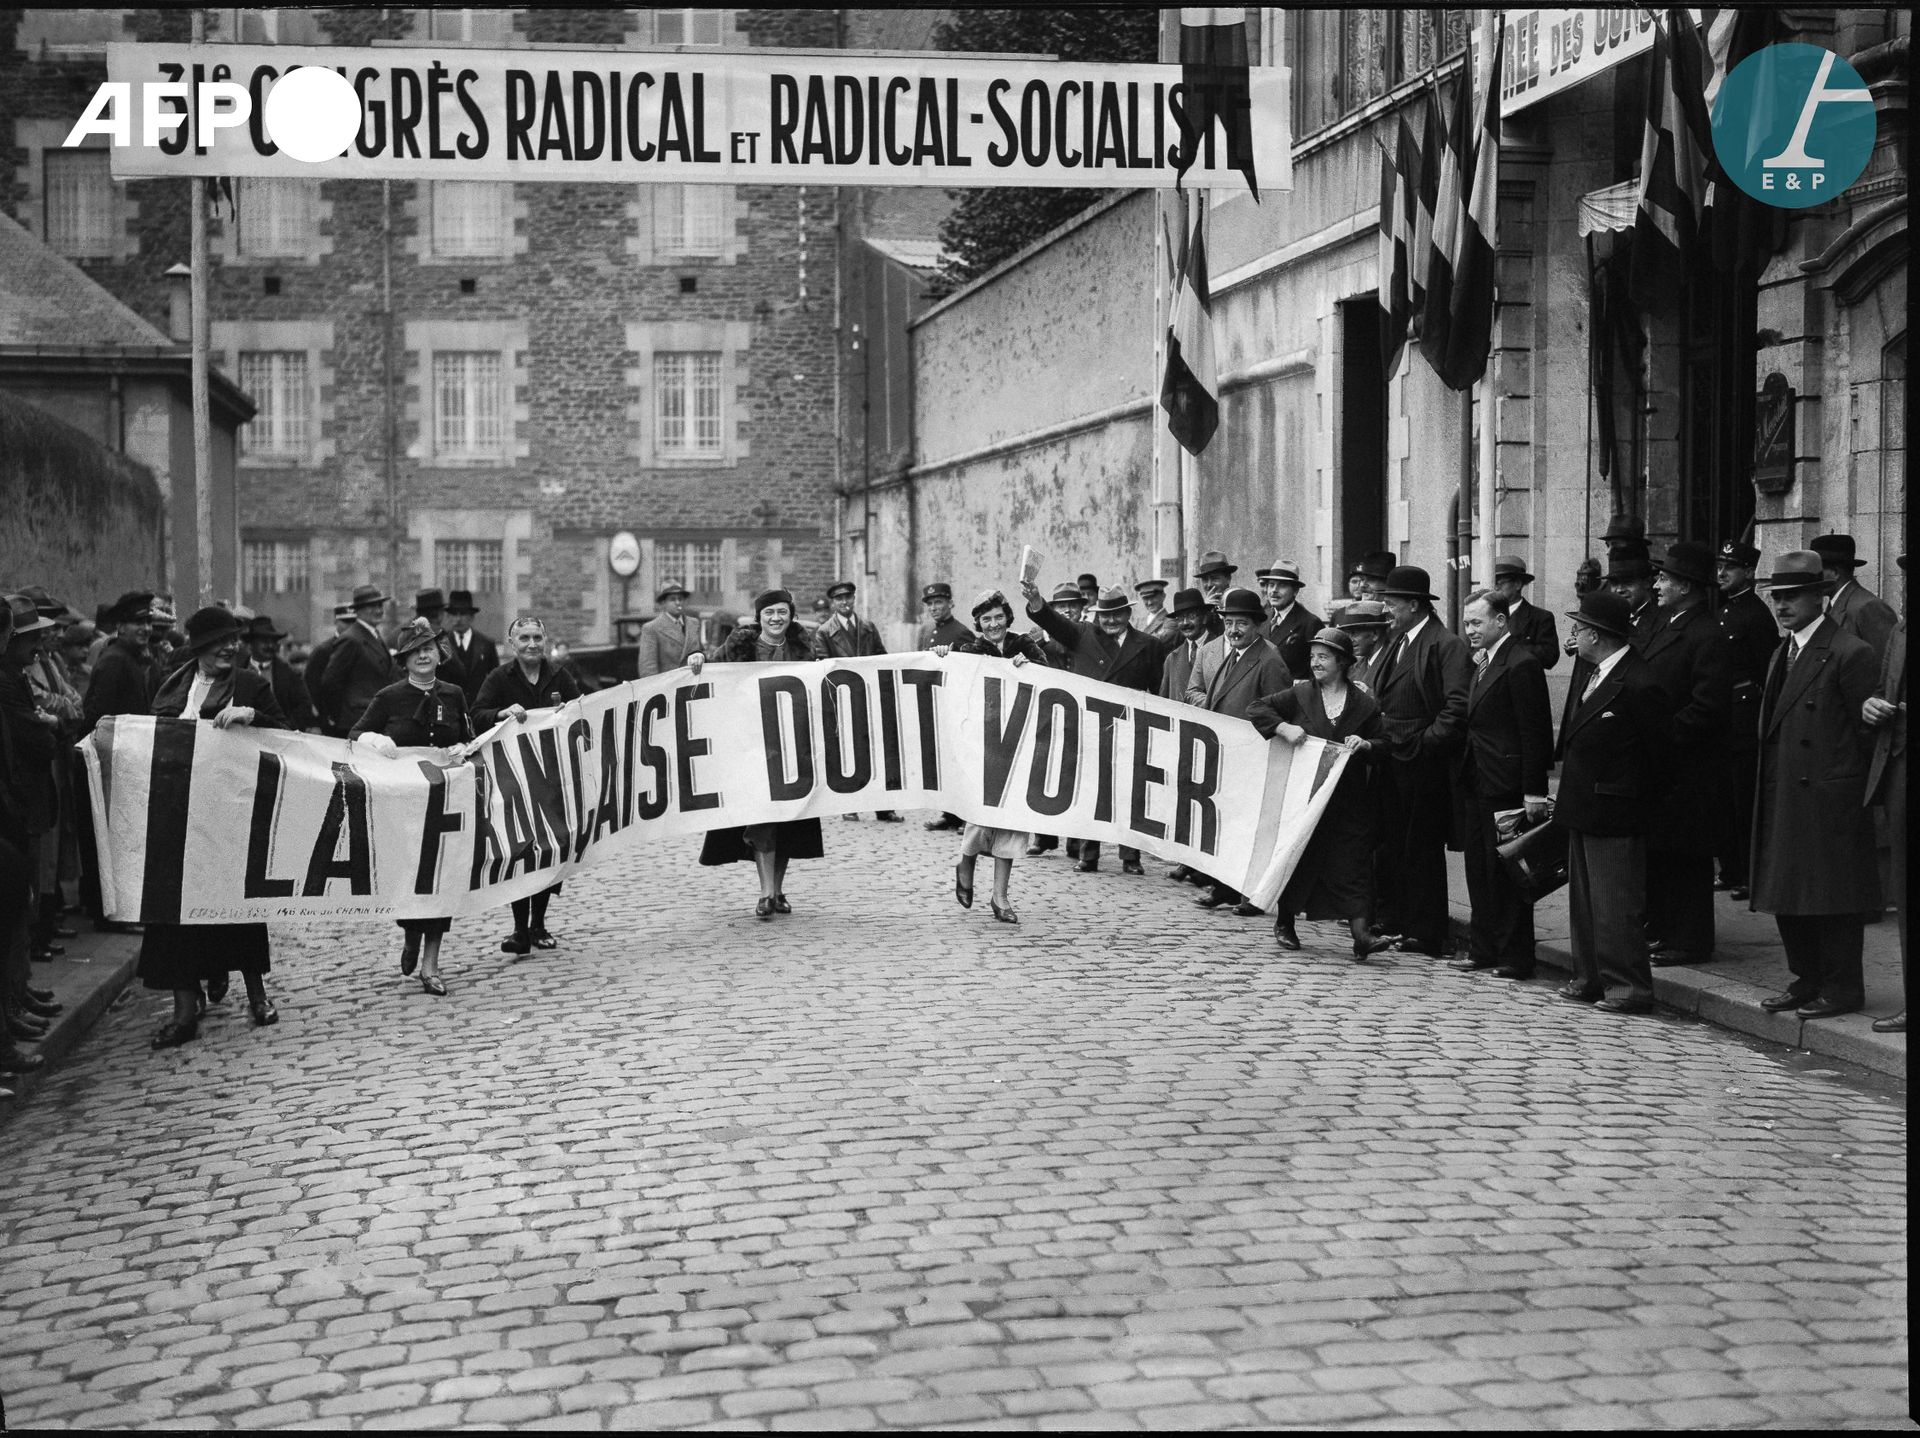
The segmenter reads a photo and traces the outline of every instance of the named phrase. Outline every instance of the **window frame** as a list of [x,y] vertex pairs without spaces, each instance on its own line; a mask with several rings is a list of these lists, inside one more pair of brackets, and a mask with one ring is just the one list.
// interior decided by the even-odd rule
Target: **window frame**
[[[104,146],[49,149],[42,152],[42,228],[47,246],[58,254],[71,259],[111,259],[119,253],[119,237],[115,233],[119,219],[119,191],[111,176],[111,154]],[[77,227],[69,245],[62,245],[55,233],[55,171],[98,170],[80,178],[102,182],[99,191],[102,204],[95,232]],[[89,186],[81,185],[74,190],[75,195],[86,195]]]
[[[706,49],[719,48],[724,45],[727,31],[727,10],[723,7],[666,7],[649,10],[653,28],[653,43],[665,46]],[[661,34],[661,23],[670,18],[679,21],[685,28],[682,38],[675,40],[663,38]],[[712,17],[714,38],[710,40],[695,38],[693,33],[696,21]]]
[[[448,592],[458,589],[479,593],[504,594],[507,575],[506,539],[436,536],[432,541],[432,582]],[[447,560],[456,553],[460,556],[457,575]]]
[[[1424,75],[1440,69],[1468,47],[1471,27],[1465,18],[1466,11],[1449,7],[1402,9],[1315,7],[1286,10],[1281,46],[1295,78],[1292,87],[1292,137],[1296,145],[1333,127]],[[1363,13],[1374,15],[1386,29],[1384,79],[1380,93],[1352,101],[1343,98],[1330,103],[1326,115],[1311,125],[1308,120],[1309,88],[1301,77],[1328,71],[1344,89],[1350,70],[1349,50],[1355,17]],[[1428,65],[1407,67],[1407,21],[1418,25],[1422,17],[1438,14],[1440,26],[1433,57]],[[1334,25],[1336,42],[1330,64],[1326,56],[1307,56],[1309,17],[1319,17]],[[1448,32],[1456,33],[1460,44],[1448,48]]]
[[[512,249],[512,224],[509,198],[510,190],[506,182],[485,180],[430,181],[427,199],[428,252],[433,258],[443,260],[493,260],[507,258]],[[493,214],[492,237],[487,248],[475,244],[455,249],[443,248],[442,197],[451,193],[449,186],[462,187],[462,193],[473,195],[484,193],[491,198]],[[476,211],[469,209],[466,216],[470,220]]]
[[[240,387],[256,402],[256,414],[239,430],[241,463],[252,465],[275,462],[305,462],[312,448],[312,381],[308,352],[296,349],[259,349],[237,351],[235,368]],[[251,382],[248,372],[251,365],[267,360],[268,377],[264,387]],[[269,432],[254,430],[266,418],[269,422],[270,435],[264,442],[255,435]],[[296,360],[298,368],[296,388],[285,373]],[[296,398],[298,407],[289,410],[279,404],[280,399]]]
[[[658,350],[652,355],[653,433],[655,451],[660,457],[672,460],[722,460],[727,454],[726,364],[723,350]],[[700,397],[705,390],[712,394],[712,443],[698,443],[698,427],[706,417],[699,414]],[[682,411],[676,416],[669,416],[666,406],[669,396],[678,393]],[[672,418],[681,426],[681,442],[669,442],[668,419]],[[677,375],[663,376],[664,370],[679,370]]]
[[[234,254],[242,260],[288,260],[310,258],[318,228],[320,201],[317,181],[299,178],[275,178],[243,177],[238,182],[236,193]],[[259,216],[253,206],[262,205],[266,195],[285,196],[300,195],[304,212],[301,218],[301,232],[295,240],[278,233],[268,248],[262,248],[254,238]]]
[[[312,592],[312,570],[310,546],[306,540],[243,537],[241,559],[242,592],[248,594],[308,594]],[[264,549],[271,582],[263,585],[254,583],[259,574],[258,559]]]
[[[732,205],[731,187],[726,185],[677,183],[657,186],[653,199],[653,253],[662,259],[685,260],[720,260],[727,257]],[[687,202],[695,190],[712,205],[711,213],[698,216],[702,223],[711,225],[711,238],[703,236],[697,244],[690,235],[696,208]]]
[[[726,540],[720,539],[653,540],[655,572],[663,577],[677,579],[691,591],[690,602],[697,608],[710,608],[723,604],[727,591]],[[699,581],[709,577],[713,583],[704,589]],[[695,550],[701,551],[701,562],[696,561]],[[703,562],[710,558],[709,572]]]
[[[436,462],[452,461],[470,464],[508,464],[514,431],[510,386],[511,360],[498,349],[466,349],[449,346],[432,351],[428,360],[427,375],[429,432],[431,441],[427,447]],[[471,405],[462,428],[466,431],[464,442],[454,447],[447,442],[447,414],[444,408],[443,362],[456,359],[466,363],[469,393],[477,398],[482,391],[472,384],[472,372],[488,361],[494,368],[495,432],[490,440],[482,441],[476,434],[482,418],[478,404]]]

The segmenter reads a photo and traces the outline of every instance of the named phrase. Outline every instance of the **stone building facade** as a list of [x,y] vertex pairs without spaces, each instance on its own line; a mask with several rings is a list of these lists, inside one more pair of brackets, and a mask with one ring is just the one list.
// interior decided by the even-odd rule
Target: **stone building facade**
[[[836,192],[830,187],[239,180],[235,206],[214,221],[211,285],[214,359],[260,406],[240,453],[241,599],[303,637],[327,631],[330,607],[360,582],[384,586],[404,618],[417,587],[475,590],[482,628],[498,633],[517,612],[541,613],[556,640],[608,642],[615,615],[652,612],[657,581],[684,579],[701,610],[741,609],[754,592],[777,583],[818,594],[836,572]],[[103,154],[62,153],[58,143],[103,73],[106,39],[186,39],[185,11],[27,11],[0,14],[0,205],[147,318],[166,324],[166,269],[188,257],[188,181],[109,181]],[[834,46],[835,12],[731,9],[455,10],[211,10],[213,41],[570,48]],[[609,538],[625,529],[641,539],[640,571],[624,584],[607,566]]]

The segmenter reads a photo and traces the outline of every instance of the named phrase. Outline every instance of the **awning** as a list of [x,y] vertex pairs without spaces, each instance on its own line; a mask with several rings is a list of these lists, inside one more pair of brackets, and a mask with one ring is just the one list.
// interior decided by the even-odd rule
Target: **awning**
[[1632,179],[1583,195],[1578,202],[1578,233],[1584,239],[1593,233],[1629,231],[1633,228],[1639,185],[1638,179]]

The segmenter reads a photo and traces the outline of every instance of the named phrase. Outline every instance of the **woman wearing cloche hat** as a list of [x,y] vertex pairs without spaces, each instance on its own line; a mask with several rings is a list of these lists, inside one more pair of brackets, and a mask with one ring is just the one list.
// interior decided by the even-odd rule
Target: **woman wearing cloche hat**
[[[264,975],[271,970],[268,931],[264,923],[218,924],[166,924],[146,923],[136,973],[146,988],[173,992],[174,1014],[152,1037],[153,1049],[175,1047],[194,1039],[203,1002],[216,1003],[226,995],[232,970],[242,973],[255,1026],[277,1023],[278,1013],[264,989]],[[150,707],[154,717],[211,721],[217,729],[240,725],[278,730],[291,727],[274,698],[270,682],[237,662],[245,639],[241,622],[225,608],[205,607],[187,618],[183,661],[162,686]]]
[[1352,755],[1276,907],[1275,938],[1285,950],[1300,949],[1293,917],[1300,912],[1314,920],[1335,919],[1348,923],[1356,961],[1390,946],[1392,938],[1373,934],[1370,925],[1372,905],[1371,876],[1378,804],[1370,792],[1373,764],[1384,751],[1384,728],[1378,704],[1368,692],[1348,682],[1357,654],[1352,636],[1338,627],[1325,627],[1308,643],[1311,678],[1257,698],[1248,707],[1247,718],[1263,736],[1297,745],[1310,736],[1344,748]]
[[[465,692],[460,686],[437,677],[445,646],[451,642],[425,618],[415,618],[401,629],[396,639],[395,654],[407,677],[378,691],[349,733],[349,739],[390,756],[400,747],[451,749],[473,738]],[[440,947],[452,920],[443,918],[397,920],[405,935],[400,962],[402,975],[411,975],[418,964],[422,990],[437,997],[448,992],[439,974]]]

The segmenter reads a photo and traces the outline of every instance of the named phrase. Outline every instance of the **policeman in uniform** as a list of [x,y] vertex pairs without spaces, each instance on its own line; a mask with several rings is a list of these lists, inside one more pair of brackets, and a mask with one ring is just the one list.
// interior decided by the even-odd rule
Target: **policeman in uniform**
[[1721,600],[1716,620],[1726,642],[1731,698],[1728,745],[1732,766],[1730,793],[1730,829],[1722,839],[1717,888],[1728,890],[1735,902],[1748,899],[1749,857],[1759,745],[1759,722],[1762,686],[1779,637],[1778,624],[1752,584],[1761,555],[1758,549],[1740,540],[1727,540],[1716,552],[1716,574]]
[[1135,583],[1134,590],[1139,597],[1141,610],[1137,623],[1142,633],[1150,639],[1167,640],[1178,632],[1173,617],[1164,607],[1168,583],[1166,579],[1150,578]]

